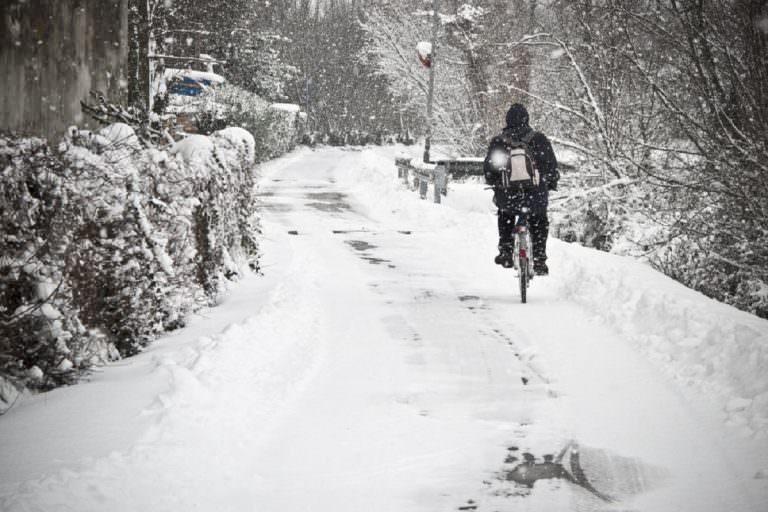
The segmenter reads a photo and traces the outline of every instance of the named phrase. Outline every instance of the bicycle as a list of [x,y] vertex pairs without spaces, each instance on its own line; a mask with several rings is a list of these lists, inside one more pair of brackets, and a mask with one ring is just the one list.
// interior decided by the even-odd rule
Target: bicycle
[[513,267],[518,273],[521,300],[522,303],[527,303],[527,289],[534,276],[532,242],[527,222],[527,208],[523,208],[518,217],[517,223],[515,227],[515,233],[513,251]]
[[[509,265],[509,260],[505,258],[500,264],[505,268],[514,268],[517,272],[519,280],[521,303],[527,303],[527,289],[535,274],[533,266],[533,246],[531,236],[528,228],[527,215],[529,211],[529,207],[522,207],[517,214],[517,221],[514,231],[514,239],[512,251],[512,266]],[[486,187],[486,189],[493,190],[493,187]]]

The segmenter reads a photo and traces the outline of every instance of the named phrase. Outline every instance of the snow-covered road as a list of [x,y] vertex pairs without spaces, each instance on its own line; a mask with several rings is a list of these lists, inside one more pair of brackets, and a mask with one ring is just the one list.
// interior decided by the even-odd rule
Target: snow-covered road
[[[758,477],[768,466],[760,383],[753,382],[749,405],[728,371],[739,359],[721,347],[709,370],[696,374],[699,363],[687,350],[707,354],[713,329],[739,329],[738,350],[760,341],[767,323],[704,299],[635,262],[555,242],[550,245],[551,276],[533,280],[528,305],[520,304],[512,272],[493,265],[496,229],[488,195],[480,185],[455,185],[443,206],[426,203],[394,180],[393,149],[300,151],[264,166],[260,186],[264,232],[264,277],[249,277],[236,286],[226,301],[138,357],[109,368],[87,383],[27,400],[0,420],[0,509],[5,511],[176,510],[287,512],[505,510],[558,511],[763,511],[768,509],[768,480]],[[672,311],[684,311],[690,325],[671,338]],[[739,370],[749,377],[764,367],[761,353]],[[691,312],[700,308],[719,319],[713,327]]]

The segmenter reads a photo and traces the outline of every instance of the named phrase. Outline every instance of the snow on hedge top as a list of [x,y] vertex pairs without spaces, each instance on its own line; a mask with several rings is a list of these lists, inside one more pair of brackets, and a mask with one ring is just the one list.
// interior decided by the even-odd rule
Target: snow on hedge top
[[97,135],[103,138],[106,145],[113,147],[121,147],[137,148],[140,146],[139,141],[132,127],[123,123],[115,123],[98,130]]
[[207,160],[215,154],[216,158],[222,158],[226,165],[237,162],[241,165],[249,165],[255,163],[255,141],[252,135],[243,128],[235,127],[229,127],[215,132],[210,136],[192,134],[175,143],[168,151],[171,155],[179,155],[188,164],[206,164]]
[[239,127],[228,127],[214,133],[214,135],[224,138],[234,144],[242,144],[251,148],[255,148],[255,141],[251,133],[244,129]]
[[168,152],[172,155],[180,155],[186,163],[200,163],[205,161],[212,153],[214,149],[214,145],[211,139],[207,136],[194,134],[196,135],[190,135],[174,144]]
[[215,132],[211,137],[215,140],[222,140],[235,149],[240,153],[247,164],[253,164],[255,161],[255,141],[252,135],[245,129],[237,127],[229,127]]

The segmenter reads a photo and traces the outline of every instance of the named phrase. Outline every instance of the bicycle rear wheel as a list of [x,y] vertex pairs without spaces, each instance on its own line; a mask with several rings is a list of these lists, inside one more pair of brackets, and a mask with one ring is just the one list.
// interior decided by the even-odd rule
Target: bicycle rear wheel
[[519,265],[519,272],[520,294],[522,303],[527,303],[527,290],[529,277],[528,260],[527,258],[520,258]]

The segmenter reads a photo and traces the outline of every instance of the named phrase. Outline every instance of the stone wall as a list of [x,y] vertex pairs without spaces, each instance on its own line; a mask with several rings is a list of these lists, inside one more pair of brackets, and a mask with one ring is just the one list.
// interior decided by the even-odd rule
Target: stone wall
[[9,130],[18,133],[39,135],[54,141],[71,124],[87,126],[90,120],[84,117],[81,111],[80,101],[87,98],[90,90],[105,91],[111,99],[119,101],[124,97],[126,89],[125,79],[128,50],[128,0],[0,0],[0,131]]

